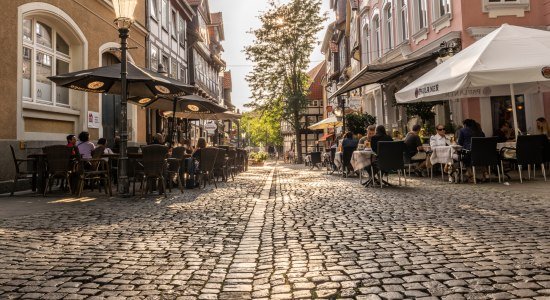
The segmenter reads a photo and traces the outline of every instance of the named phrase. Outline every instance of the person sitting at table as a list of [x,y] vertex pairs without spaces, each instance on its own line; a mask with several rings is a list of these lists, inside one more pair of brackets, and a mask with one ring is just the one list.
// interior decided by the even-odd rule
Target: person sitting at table
[[79,141],[77,144],[78,151],[83,159],[91,159],[92,157],[92,152],[95,148],[95,145],[91,142],[89,140],[89,133],[85,131],[82,131],[78,136]]
[[543,134],[547,136],[550,140],[550,126],[547,121],[544,117],[539,117],[541,118],[536,119],[536,133],[539,134]]
[[[469,152],[471,149],[471,143],[472,137],[485,137],[485,135],[481,129],[481,126],[475,120],[471,119],[465,119],[463,122],[463,127],[459,133],[459,137],[457,143],[467,152],[462,156],[462,161],[467,168],[467,177],[469,182],[473,182],[473,173],[471,173],[470,163],[471,161],[471,157]],[[488,174],[489,173],[485,172],[483,177],[488,178]]]
[[196,159],[200,159],[200,153],[201,149],[208,147],[205,139],[206,138],[200,137],[197,141],[196,147],[192,155],[192,157]]
[[430,139],[430,147],[444,146],[448,146],[452,144],[451,143],[450,141],[446,136],[446,132],[444,127],[441,123],[436,126],[436,134],[431,136]]
[[394,140],[390,137],[392,136],[387,135],[385,127],[382,125],[378,125],[375,130],[375,134],[371,139],[371,147],[373,151],[373,152],[377,153],[377,148],[379,140],[380,141],[392,141]]
[[422,171],[425,167],[426,163],[426,153],[423,151],[422,142],[419,135],[421,128],[420,124],[414,124],[410,132],[406,136],[404,141],[406,149],[406,154],[410,162],[417,161],[422,161],[416,168],[414,171],[419,177],[423,177]]
[[494,132],[493,136],[497,137],[497,141],[498,143],[502,143],[507,141],[512,140],[514,135],[510,125],[507,121],[502,121],[498,129]]
[[371,143],[371,138],[375,135],[375,131],[376,127],[373,125],[369,125],[366,131],[367,131],[365,136],[362,137],[359,141],[359,145],[364,145],[365,148],[369,148],[367,142]]
[[[104,138],[100,138],[97,143],[97,147],[102,147],[103,149],[103,154],[114,154],[114,152],[109,148],[106,145],[107,140]],[[107,158],[104,159],[107,160]]]
[[75,156],[78,150],[78,149],[76,146],[77,140],[75,135],[73,134],[71,134],[66,137],[67,143],[67,147],[73,148],[71,154]]
[[358,140],[354,139],[353,137],[353,133],[351,132],[347,132],[344,136],[344,138],[342,142],[342,148],[356,148],[358,144]]
[[185,151],[186,154],[192,154],[193,152],[193,147],[191,145],[191,141],[189,139],[185,139],[183,142],[183,146],[186,150]]
[[156,133],[153,137],[151,144],[155,144],[162,145],[164,144],[164,138],[162,134],[163,133]]

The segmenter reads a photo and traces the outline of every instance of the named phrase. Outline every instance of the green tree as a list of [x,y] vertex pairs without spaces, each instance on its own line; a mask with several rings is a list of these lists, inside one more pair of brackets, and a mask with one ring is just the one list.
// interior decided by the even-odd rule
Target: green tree
[[355,134],[360,134],[364,135],[368,126],[376,124],[376,117],[373,116],[367,113],[362,114],[358,113],[352,113],[346,115],[346,125],[347,129]]
[[255,63],[253,70],[246,78],[251,88],[253,101],[247,105],[259,111],[277,111],[279,107],[281,112],[280,118],[286,121],[293,127],[296,137],[297,158],[301,160],[302,154],[300,126],[301,113],[305,109],[307,102],[306,98],[309,79],[306,73],[310,61],[309,57],[316,43],[316,34],[322,27],[325,16],[321,15],[321,0],[290,0],[287,4],[277,5],[274,0],[269,0],[270,7],[264,14],[259,17],[262,24],[260,28],[254,29],[255,40],[252,45],[245,47],[245,52],[248,59]]
[[283,142],[281,132],[280,111],[275,110],[265,111],[257,111],[253,111],[244,113],[241,119],[241,127],[242,129],[250,139],[252,145],[257,146],[261,144],[276,146],[280,146]]

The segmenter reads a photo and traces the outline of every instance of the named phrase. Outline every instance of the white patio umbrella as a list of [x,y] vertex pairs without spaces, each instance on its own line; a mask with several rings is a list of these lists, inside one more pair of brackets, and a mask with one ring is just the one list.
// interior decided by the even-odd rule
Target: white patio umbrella
[[341,120],[338,120],[336,116],[331,116],[308,127],[309,129],[314,130],[326,129],[330,128],[339,127],[343,125]]
[[550,91],[550,32],[505,24],[458,53],[397,92],[395,96],[398,103],[406,103],[480,97],[511,95],[514,121],[514,125],[517,134],[518,129],[515,96],[516,92],[521,93],[532,93],[544,91]]

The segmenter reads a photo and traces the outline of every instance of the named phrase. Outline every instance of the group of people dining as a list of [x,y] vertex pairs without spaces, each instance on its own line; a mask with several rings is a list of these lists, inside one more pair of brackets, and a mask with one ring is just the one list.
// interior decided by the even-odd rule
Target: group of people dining
[[[366,128],[366,134],[363,136],[354,136],[352,132],[347,132],[338,138],[335,139],[331,146],[341,152],[346,148],[351,148],[361,150],[365,148],[370,149],[376,154],[378,151],[378,142],[383,141],[388,141],[403,140],[405,147],[404,156],[406,163],[417,163],[414,172],[418,177],[427,176],[427,170],[431,167],[430,158],[430,149],[443,146],[452,146],[456,149],[465,150],[460,152],[461,154],[460,159],[463,164],[468,167],[470,162],[469,154],[473,137],[484,137],[486,136],[478,122],[472,119],[466,119],[462,122],[462,126],[455,132],[449,134],[443,124],[438,124],[435,128],[435,133],[429,137],[429,142],[424,138],[424,144],[420,134],[422,129],[419,124],[415,124],[403,139],[398,138],[399,134],[388,135],[386,129],[383,125],[371,125]],[[515,140],[515,132],[508,122],[502,122],[493,135],[497,137],[499,142],[507,142]],[[536,131],[532,134],[545,134],[550,140],[550,126],[544,117],[541,117],[536,120]],[[441,171],[449,174],[449,182],[457,180],[456,172],[459,170],[455,164],[450,163],[443,166]],[[466,168],[466,177],[469,182],[474,180],[470,169]],[[459,159],[458,153],[455,150],[452,157],[455,162]],[[488,172],[483,172],[483,180],[488,180]]]

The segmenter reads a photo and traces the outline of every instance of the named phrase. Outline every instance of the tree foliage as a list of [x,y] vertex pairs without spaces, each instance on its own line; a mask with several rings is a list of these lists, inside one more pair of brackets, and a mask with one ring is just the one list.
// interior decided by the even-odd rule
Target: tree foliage
[[[301,151],[301,138],[299,130],[300,114],[307,104],[306,97],[310,79],[306,73],[310,61],[309,57],[315,46],[317,32],[322,29],[322,24],[325,18],[321,13],[321,0],[290,0],[287,4],[277,5],[274,0],[269,0],[269,9],[259,17],[262,24],[261,27],[252,31],[255,37],[253,44],[245,47],[246,58],[255,63],[252,72],[246,77],[251,88],[253,101],[247,105],[259,111],[281,111],[280,117],[290,123],[296,134],[297,151]],[[297,155],[301,159],[301,152]]]
[[282,145],[283,142],[281,133],[280,110],[273,109],[268,111],[261,111],[257,110],[244,113],[241,122],[241,128],[246,134],[246,136],[250,138],[250,141],[253,146],[267,145],[278,146]]
[[364,135],[368,126],[376,124],[376,117],[373,116],[367,113],[362,114],[358,113],[352,113],[346,115],[346,125],[347,129],[355,134],[360,134]]

